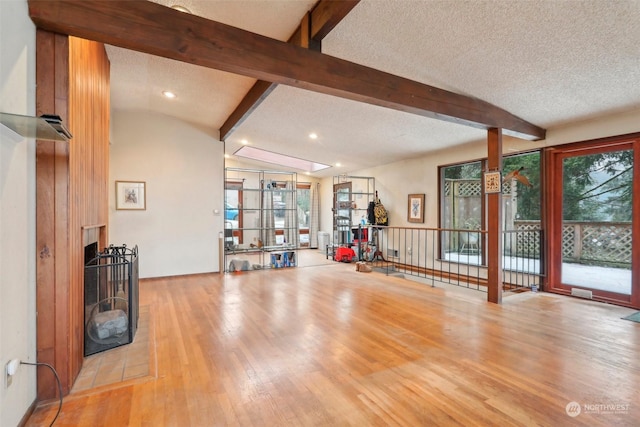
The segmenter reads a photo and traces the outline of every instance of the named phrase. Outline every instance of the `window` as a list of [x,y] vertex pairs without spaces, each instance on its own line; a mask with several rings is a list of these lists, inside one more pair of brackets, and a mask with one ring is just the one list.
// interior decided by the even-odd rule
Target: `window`
[[243,183],[240,181],[225,181],[225,207],[224,211],[225,229],[225,242],[229,244],[235,244],[235,245],[243,243],[243,234],[239,231],[243,226],[242,204],[243,196]]
[[443,205],[442,228],[459,229],[479,229],[482,225],[482,193],[481,184],[482,162],[476,162],[445,167],[441,169],[443,180]]
[[[485,201],[482,185],[483,173],[486,169],[486,160],[477,161],[440,167],[441,192],[440,205],[440,228],[446,229],[441,234],[440,258],[447,260],[483,264],[483,243],[480,234],[472,231],[484,229],[486,212]],[[503,161],[503,230],[536,230],[540,228],[540,151],[505,157]]]
[[503,191],[504,205],[503,218],[506,230],[517,229],[525,222],[529,223],[536,228],[540,228],[541,209],[540,178],[540,151],[524,154],[511,156],[503,158],[503,177],[514,176],[503,184]]
[[457,261],[464,257],[466,262],[481,263],[481,243],[478,234],[471,231],[482,229],[483,221],[482,172],[482,161],[469,163],[449,166],[440,168],[441,178],[441,199],[440,203],[441,211],[440,223],[442,228],[447,229],[441,235],[441,258],[446,260]]
[[311,204],[310,203],[311,183],[297,183],[297,200],[298,218],[300,238],[300,246],[305,247],[309,247],[309,235],[310,213]]

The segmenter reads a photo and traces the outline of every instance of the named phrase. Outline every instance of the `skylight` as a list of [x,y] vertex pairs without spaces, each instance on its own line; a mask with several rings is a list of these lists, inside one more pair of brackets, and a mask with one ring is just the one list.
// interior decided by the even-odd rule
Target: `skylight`
[[310,172],[316,172],[331,167],[330,165],[323,164],[314,162],[264,150],[249,146],[243,146],[233,154],[237,156],[269,163]]

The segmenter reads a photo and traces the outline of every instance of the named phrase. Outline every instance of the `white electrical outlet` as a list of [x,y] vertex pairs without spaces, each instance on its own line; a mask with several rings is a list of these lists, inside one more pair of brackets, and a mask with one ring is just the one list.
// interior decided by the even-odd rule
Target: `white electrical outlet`
[[13,376],[16,374],[20,363],[19,359],[11,359],[5,366],[5,388],[9,387],[12,383]]
[[7,365],[7,373],[10,377],[16,374],[19,366],[21,362],[17,359],[12,359]]

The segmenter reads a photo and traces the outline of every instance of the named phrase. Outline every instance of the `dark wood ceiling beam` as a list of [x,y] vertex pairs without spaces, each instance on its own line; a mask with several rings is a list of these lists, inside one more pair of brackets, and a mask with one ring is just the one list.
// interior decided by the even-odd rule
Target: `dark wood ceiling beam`
[[[278,84],[258,79],[222,125],[219,131],[219,137],[221,141],[225,141],[253,112],[268,96],[277,86]],[[308,29],[310,25],[309,13],[306,13],[293,35],[289,39],[287,43],[309,49],[310,38]]]
[[152,2],[142,1],[28,0],[30,17],[38,27],[51,31],[66,34],[185,62],[331,95],[429,117],[485,129],[502,128],[504,133],[528,139],[541,139],[545,137],[545,130],[487,102],[447,91],[266,37],[193,15],[182,13]]
[[[360,0],[337,1],[329,0],[320,0],[310,12],[306,13],[297,29],[287,42],[304,48],[321,51],[321,41],[353,8]],[[251,114],[277,85],[263,80],[258,80],[220,128],[220,140],[225,141]],[[263,89],[263,94],[258,92]]]
[[310,35],[312,39],[320,41],[324,38],[337,26],[359,2],[361,0],[343,0],[339,1],[331,0],[320,0],[312,10],[311,15],[311,28]]
[[239,125],[247,119],[250,115],[275,88],[277,84],[262,80],[257,80],[256,82],[238,105],[220,128],[220,140],[225,141],[228,136],[232,134]]
[[296,46],[314,50],[319,51],[321,50],[321,45],[319,41],[315,40],[310,37],[311,16],[311,12],[307,12],[301,20],[301,22],[294,33],[287,42]]

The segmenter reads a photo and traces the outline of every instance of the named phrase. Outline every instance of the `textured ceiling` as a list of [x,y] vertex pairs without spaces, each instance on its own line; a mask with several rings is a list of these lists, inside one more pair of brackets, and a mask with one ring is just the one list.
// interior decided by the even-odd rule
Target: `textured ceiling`
[[[640,108],[640,1],[452,1],[362,0],[322,42],[322,52],[330,55],[489,102],[541,127],[551,128],[605,114]],[[285,86],[278,86],[256,110],[226,140],[226,152],[232,154],[239,146],[239,140],[246,139],[254,146],[327,164],[341,163],[343,167],[327,169],[325,177],[420,155],[432,150],[486,138],[485,131]],[[119,49],[108,46],[112,67],[112,108],[119,110],[148,110],[177,117],[214,132],[221,126],[252,85],[253,79]],[[198,15],[281,40],[288,39],[314,1],[183,1],[179,3]],[[160,96],[166,88],[176,92],[179,98],[169,101]],[[315,131],[320,137],[312,143],[306,136]],[[177,1],[163,1],[158,2],[173,6]]]

